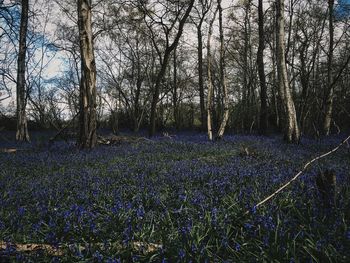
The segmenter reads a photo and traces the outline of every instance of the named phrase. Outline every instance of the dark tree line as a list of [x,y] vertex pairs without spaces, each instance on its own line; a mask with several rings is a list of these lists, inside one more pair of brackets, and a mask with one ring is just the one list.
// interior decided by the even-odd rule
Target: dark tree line
[[[16,140],[29,141],[28,120],[35,120],[44,126],[61,130],[72,119],[78,132],[78,146],[91,149],[97,142],[97,128],[102,125],[110,125],[114,133],[118,133],[120,127],[128,127],[137,132],[140,128],[148,128],[151,137],[159,130],[173,126],[176,130],[197,128],[208,133],[209,139],[220,139],[227,130],[237,132],[256,132],[263,134],[281,131],[288,142],[298,143],[302,134],[326,135],[349,128],[350,114],[349,87],[349,7],[345,2],[329,0],[326,5],[321,1],[311,0],[239,1],[211,0],[166,1],[162,0],[134,1],[115,1],[67,0],[48,3],[38,0],[8,1],[0,2],[1,42],[1,119],[11,113],[12,87],[16,87],[16,115],[17,127]],[[50,9],[57,10],[53,16],[46,16],[38,11],[46,3]],[[55,67],[60,60],[64,70],[53,74]],[[13,63],[15,56],[17,65]]]

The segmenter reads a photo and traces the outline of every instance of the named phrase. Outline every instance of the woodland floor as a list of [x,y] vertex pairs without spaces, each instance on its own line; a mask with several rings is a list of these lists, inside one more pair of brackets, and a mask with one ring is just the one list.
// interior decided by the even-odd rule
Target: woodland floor
[[[303,138],[300,145],[284,144],[280,136],[263,137],[256,136],[231,135],[218,142],[209,142],[204,134],[179,134],[169,137],[157,137],[151,140],[143,139],[99,146],[93,150],[78,150],[73,142],[57,141],[50,145],[46,142],[49,137],[46,133],[35,133],[31,145],[15,144],[12,133],[4,133],[0,139],[0,239],[0,262],[82,262],[223,262],[350,262],[350,150],[348,146],[344,146],[332,155],[313,164],[300,179],[282,193],[252,213],[245,215],[245,211],[253,208],[255,204],[294,176],[308,160],[335,147],[346,135],[338,135],[319,140]],[[326,169],[333,169],[337,177],[335,205],[330,207],[324,205],[315,183],[315,176]]]

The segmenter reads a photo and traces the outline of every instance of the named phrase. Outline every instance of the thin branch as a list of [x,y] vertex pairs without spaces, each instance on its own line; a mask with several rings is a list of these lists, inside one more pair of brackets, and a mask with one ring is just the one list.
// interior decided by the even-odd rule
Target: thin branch
[[[337,151],[339,148],[350,140],[350,135],[345,139],[336,147],[330,151],[321,155],[318,156],[306,163],[303,167],[291,180],[286,183],[273,193],[255,205],[254,208],[256,209],[261,206],[265,203],[270,200],[291,184],[302,175],[309,166],[313,163]],[[251,211],[249,210],[245,212],[245,215],[249,214]]]

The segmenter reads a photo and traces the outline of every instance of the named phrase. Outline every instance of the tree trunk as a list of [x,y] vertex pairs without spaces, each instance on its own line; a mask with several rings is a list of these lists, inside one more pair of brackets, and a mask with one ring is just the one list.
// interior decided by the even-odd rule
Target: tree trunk
[[265,72],[264,63],[264,51],[265,47],[264,28],[264,19],[263,4],[263,0],[259,0],[258,7],[258,14],[259,36],[259,43],[257,55],[257,61],[258,71],[260,83],[260,98],[261,102],[260,111],[260,121],[259,130],[260,134],[266,134],[267,130],[268,123],[267,112],[267,92]]
[[80,127],[78,141],[78,145],[82,148],[92,148],[96,146],[97,139],[96,130],[96,69],[93,45],[93,41],[91,11],[91,1],[87,0],[78,0],[78,21],[80,42],[81,62],[80,98]]
[[325,97],[324,108],[323,132],[325,135],[329,135],[332,116],[333,109],[334,91],[333,83],[332,68],[333,61],[334,41],[334,28],[333,24],[334,8],[334,0],[328,0],[329,18],[329,48],[327,68],[327,85]]
[[201,128],[204,132],[206,125],[206,114],[205,109],[204,90],[203,69],[203,46],[202,31],[202,26],[203,20],[201,20],[197,28],[198,49],[198,74],[200,102],[201,123]]
[[16,86],[17,108],[16,112],[17,122],[16,141],[24,141],[28,142],[30,139],[28,131],[27,121],[26,116],[26,101],[27,101],[25,73],[26,69],[26,52],[27,48],[26,41],[28,25],[28,19],[29,5],[28,0],[22,0],[22,6],[20,27],[19,44],[18,56],[17,65],[17,82]]
[[176,130],[179,130],[181,125],[180,124],[179,115],[178,100],[179,100],[178,96],[177,77],[177,55],[176,48],[174,49],[173,58],[173,114],[175,126]]
[[224,39],[223,26],[222,11],[221,0],[218,0],[219,21],[220,41],[220,82],[223,92],[223,109],[224,107],[221,123],[218,131],[217,138],[218,139],[222,138],[224,134],[226,126],[228,121],[229,115],[228,95],[228,91],[226,83],[225,66],[225,54]]
[[285,118],[284,119],[284,133],[286,142],[298,143],[300,139],[300,133],[297,121],[296,112],[295,107],[290,88],[289,83],[286,64],[285,57],[285,42],[284,35],[285,37],[284,24],[284,0],[277,0],[276,11],[277,25],[276,46],[277,60],[278,82],[281,100],[282,106],[283,104]]
[[211,58],[212,60],[211,53],[211,40],[213,28],[213,26],[216,16],[218,9],[216,8],[213,18],[210,20],[208,33],[207,46],[207,69],[208,85],[207,106],[207,131],[209,140],[213,140],[212,114],[213,108],[213,86],[211,72]]

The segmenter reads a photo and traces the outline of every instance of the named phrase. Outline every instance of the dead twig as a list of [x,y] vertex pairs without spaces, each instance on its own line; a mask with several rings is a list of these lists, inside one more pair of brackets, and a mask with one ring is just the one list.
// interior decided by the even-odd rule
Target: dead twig
[[[347,143],[350,139],[350,135],[342,141],[339,145],[330,151],[321,155],[318,156],[306,163],[300,171],[289,181],[283,185],[273,193],[265,198],[254,206],[255,210],[256,209],[273,198],[274,197],[281,192],[296,180],[297,180],[310,165],[316,161],[317,161],[333,153],[338,150],[341,146]],[[249,210],[247,211],[246,211],[244,215],[246,215],[250,213],[251,211]]]

